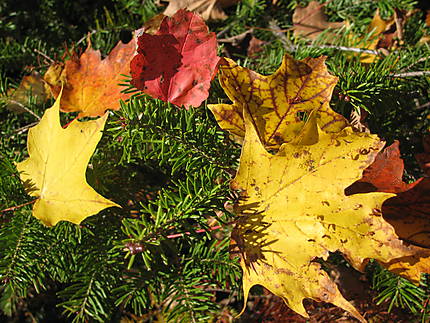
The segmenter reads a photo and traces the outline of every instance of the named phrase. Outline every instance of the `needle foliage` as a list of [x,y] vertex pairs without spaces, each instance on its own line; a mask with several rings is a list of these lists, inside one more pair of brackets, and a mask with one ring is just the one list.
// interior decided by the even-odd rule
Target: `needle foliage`
[[[219,128],[205,103],[227,103],[228,99],[216,79],[212,83],[209,99],[199,108],[185,110],[141,94],[129,86],[129,77],[124,75],[124,91],[134,92],[131,100],[122,103],[119,111],[111,112],[101,141],[87,169],[87,181],[100,193],[110,197],[124,208],[106,210],[85,220],[79,225],[63,222],[52,228],[45,227],[31,215],[31,197],[26,194],[14,164],[25,159],[27,131],[53,102],[40,103],[30,96],[24,106],[33,113],[18,114],[7,109],[7,100],[0,99],[0,301],[1,319],[13,321],[71,321],[76,322],[133,320],[179,322],[214,322],[225,314],[232,319],[241,308],[241,272],[238,261],[229,257],[230,235],[235,218],[226,205],[234,203],[236,197],[228,187],[239,161],[240,146]],[[351,27],[340,32],[336,46],[326,48],[324,35],[312,43],[307,40],[294,38],[291,30],[294,8],[299,5],[305,6],[309,1],[286,1],[243,0],[225,11],[229,17],[224,21],[208,22],[210,29],[219,35],[221,55],[228,55],[240,64],[263,74],[273,73],[280,64],[284,53],[288,52],[297,59],[326,55],[329,71],[339,78],[331,103],[333,109],[347,117],[354,111],[367,111],[369,129],[390,143],[395,139],[400,140],[408,181],[423,176],[413,156],[422,150],[421,137],[428,131],[430,110],[429,75],[393,77],[397,74],[415,71],[429,71],[430,44],[418,41],[430,30],[423,20],[424,11],[417,11],[404,28],[402,46],[371,64],[363,64],[358,56],[339,47],[358,47],[377,8],[383,17],[389,17],[396,9],[411,10],[423,5],[411,0],[335,0],[328,3],[325,11],[330,21],[350,21]],[[71,48],[85,48],[86,33],[92,33],[92,45],[106,55],[119,40],[128,41],[132,32],[163,10],[155,1],[119,0],[102,1],[42,0],[30,2],[5,0],[0,3],[0,93],[4,99],[10,90],[17,87],[22,77],[34,69],[43,74],[51,62],[66,57]],[[427,319],[426,300],[430,295],[426,276],[420,286],[413,285],[373,264],[367,272],[378,294],[377,302],[408,309],[412,318]],[[251,29],[256,37],[266,42],[259,54],[251,56],[227,40]]]

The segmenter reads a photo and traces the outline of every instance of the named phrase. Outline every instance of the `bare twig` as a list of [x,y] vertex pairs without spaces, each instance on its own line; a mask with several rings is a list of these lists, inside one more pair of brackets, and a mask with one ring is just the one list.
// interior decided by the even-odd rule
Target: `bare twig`
[[309,45],[312,47],[326,48],[335,49],[343,51],[348,51],[360,53],[370,54],[374,55],[378,55],[382,54],[378,51],[376,50],[363,49],[361,48],[347,47],[343,46],[327,45]]
[[37,49],[34,49],[34,53],[35,52],[43,57],[52,63],[55,63],[55,59],[54,61],[51,57],[48,56],[44,53]]
[[394,10],[394,19],[396,26],[397,38],[398,36],[399,40],[403,40],[403,36],[402,27],[400,22],[399,17],[396,10]]
[[251,29],[242,33],[228,38],[218,39],[218,42],[221,43],[230,43],[233,45],[240,43],[248,34],[253,32],[252,29]]
[[76,44],[77,47],[81,42],[82,42],[88,38],[90,36],[96,33],[97,32],[96,30],[92,30],[91,32],[84,36],[80,39],[78,41]]
[[402,78],[409,77],[418,77],[428,75],[430,75],[430,71],[416,71],[414,72],[407,72],[403,73],[391,74],[392,77]]
[[[231,24],[229,25],[221,31],[216,34],[217,39],[221,37],[223,35],[228,31],[230,30],[233,25]],[[252,28],[253,27],[249,27],[245,26],[248,28]]]
[[[170,239],[175,238],[181,237],[185,235],[189,235],[192,233],[188,232],[184,232],[186,233],[178,233],[165,236]],[[210,227],[209,230],[210,231],[216,230],[221,228],[221,226],[213,226],[215,227]],[[199,229],[194,231],[196,233],[202,233],[208,231],[204,229]]]
[[41,120],[41,117],[40,117],[27,107],[21,103],[15,100],[12,100],[11,98],[10,103],[11,103],[15,104],[19,106],[27,112],[31,114],[39,120]]
[[38,124],[38,122],[35,122],[31,123],[27,125],[22,127],[15,130],[13,131],[19,134],[26,132],[28,129]]
[[422,57],[405,68],[400,71],[402,72],[408,70],[412,67],[416,65],[421,62],[428,60],[430,57]]
[[269,23],[269,28],[270,26],[271,30],[275,37],[277,37],[281,42],[286,51],[287,51],[291,52],[296,50],[298,48],[292,44],[290,40],[286,37],[283,30],[282,31],[278,25],[277,25],[275,20],[273,18]]
[[35,203],[38,199],[34,199],[34,200],[28,202],[15,206],[1,210],[0,212],[3,213],[11,211],[13,211],[20,208],[25,206],[28,205]]
[[415,109],[420,110],[418,109],[423,109],[430,106],[430,102],[427,102],[427,103],[420,105],[416,106]]

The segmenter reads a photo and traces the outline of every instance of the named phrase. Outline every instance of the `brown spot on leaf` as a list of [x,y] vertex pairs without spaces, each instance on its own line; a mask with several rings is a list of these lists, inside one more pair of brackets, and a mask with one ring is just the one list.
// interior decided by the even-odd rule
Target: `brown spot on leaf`
[[361,208],[362,207],[364,206],[361,204],[355,204],[354,206],[354,210],[357,210]]

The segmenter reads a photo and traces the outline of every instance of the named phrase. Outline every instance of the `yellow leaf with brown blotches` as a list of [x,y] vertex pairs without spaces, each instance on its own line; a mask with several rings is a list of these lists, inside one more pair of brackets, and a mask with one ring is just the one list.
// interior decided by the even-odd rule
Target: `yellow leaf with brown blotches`
[[62,220],[78,224],[87,217],[96,214],[107,207],[118,206],[117,204],[106,199],[95,191],[86,181],[85,174],[88,163],[100,139],[108,114],[98,119],[84,122],[76,120],[69,124],[67,128],[63,129],[60,123],[59,109],[61,96],[61,91],[55,103],[51,108],[46,110],[44,115],[38,124],[29,130],[27,145],[29,157],[16,165],[22,179],[30,195],[38,198],[33,207],[33,215],[46,225],[51,226]]
[[338,78],[328,73],[325,63],[326,57],[308,58],[299,61],[286,54],[281,65],[277,71],[271,75],[264,76],[246,68],[240,67],[230,59],[225,58],[220,66],[219,80],[223,88],[233,104],[217,104],[209,106],[221,128],[229,131],[236,136],[244,137],[245,129],[243,118],[243,111],[247,110],[261,140],[264,146],[268,148],[278,148],[282,143],[291,141],[303,127],[307,116],[313,109],[318,109],[317,122],[322,129],[327,132],[336,132],[344,128],[349,123],[343,116],[333,111],[329,105],[333,90],[337,82]]
[[363,169],[371,163],[383,144],[376,135],[354,132],[351,127],[330,133],[323,131],[318,124],[318,108],[311,112],[307,122],[297,136],[289,143],[283,143],[275,156],[267,152],[259,137],[250,114],[245,109],[245,136],[238,173],[231,184],[232,189],[240,191],[241,198],[234,209],[239,218],[232,234],[233,252],[239,253],[243,276],[243,288],[246,302],[250,288],[257,284],[264,286],[273,293],[283,298],[287,305],[296,312],[307,317],[307,313],[302,303],[305,298],[329,302],[346,310],[362,322],[366,321],[360,314],[341,294],[337,286],[321,267],[320,262],[326,260],[331,252],[340,251],[355,269],[363,270],[368,259],[373,258],[385,263],[394,259],[414,255],[417,251],[416,247],[404,245],[395,233],[393,227],[385,221],[381,215],[382,202],[394,195],[389,193],[369,193],[346,196],[344,190],[362,176]]

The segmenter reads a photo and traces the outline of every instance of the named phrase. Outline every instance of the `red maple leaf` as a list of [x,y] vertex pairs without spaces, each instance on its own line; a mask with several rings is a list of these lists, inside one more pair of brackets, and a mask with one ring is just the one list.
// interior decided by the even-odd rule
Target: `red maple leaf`
[[215,75],[218,63],[220,58],[216,55],[217,47],[216,37],[214,33],[209,33],[204,21],[197,14],[184,10],[180,10],[173,16],[164,18],[157,33],[153,35],[144,33],[138,38],[138,53],[130,63],[132,80],[131,84],[148,95],[180,106],[184,105],[187,109],[191,106],[197,107],[208,97],[210,82]]

